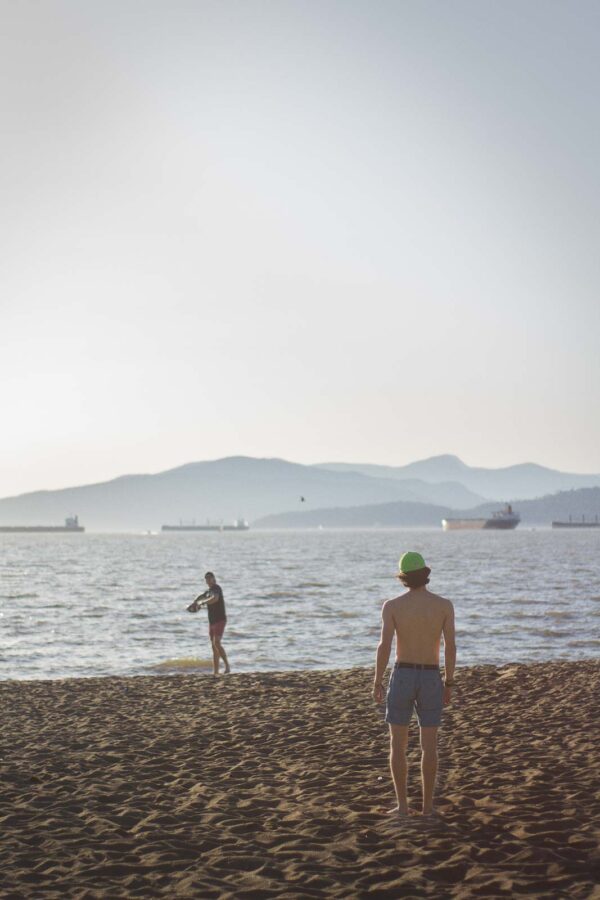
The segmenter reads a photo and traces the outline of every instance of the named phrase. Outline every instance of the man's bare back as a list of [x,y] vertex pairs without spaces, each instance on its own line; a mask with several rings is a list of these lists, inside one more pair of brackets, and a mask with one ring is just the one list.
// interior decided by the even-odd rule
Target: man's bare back
[[389,612],[393,621],[396,639],[396,661],[439,665],[440,645],[445,622],[452,618],[453,607],[450,601],[423,588],[417,591],[409,591],[387,602],[384,606],[384,619],[385,617],[385,607],[389,605]]

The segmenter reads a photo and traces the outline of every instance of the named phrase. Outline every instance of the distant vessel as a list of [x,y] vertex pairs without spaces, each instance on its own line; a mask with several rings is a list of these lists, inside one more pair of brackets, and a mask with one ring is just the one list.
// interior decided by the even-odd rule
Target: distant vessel
[[37,525],[33,526],[22,526],[18,525],[4,526],[0,526],[0,532],[7,533],[80,533],[85,531],[84,527],[78,524],[78,516],[66,517],[64,526]]
[[600,522],[597,514],[594,521],[586,521],[583,515],[579,521],[572,521],[572,517],[570,515],[568,521],[552,521],[552,528],[600,528]]
[[181,523],[177,525],[161,525],[161,531],[192,532],[199,532],[242,531],[249,530],[249,525],[246,520],[240,519],[229,525],[217,524],[212,524],[208,523],[204,525],[188,524]]
[[516,528],[520,521],[520,515],[514,512],[511,505],[508,504],[504,509],[493,513],[490,518],[454,518],[442,519],[442,526],[444,530],[478,530],[487,529],[504,530]]

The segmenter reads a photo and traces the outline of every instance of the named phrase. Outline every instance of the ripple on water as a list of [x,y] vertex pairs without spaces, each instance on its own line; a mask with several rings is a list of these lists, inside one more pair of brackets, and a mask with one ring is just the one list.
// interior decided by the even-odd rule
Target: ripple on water
[[528,633],[536,636],[552,638],[558,638],[569,637],[571,633],[567,631],[557,629],[547,628],[541,629],[528,629]]

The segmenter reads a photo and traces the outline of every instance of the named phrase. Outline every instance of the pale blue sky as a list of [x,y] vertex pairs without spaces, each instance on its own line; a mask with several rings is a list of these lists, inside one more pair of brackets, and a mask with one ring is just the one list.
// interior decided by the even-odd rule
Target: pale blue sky
[[131,471],[155,471],[195,459],[241,454],[284,457],[301,462],[337,460],[401,464],[436,453],[455,452],[470,464],[495,466],[530,460],[573,471],[600,471],[599,144],[600,4],[578,0],[400,0],[396,2],[116,0],[32,3],[0,1],[4,20],[0,35],[0,217],[1,391],[0,495],[100,480]]

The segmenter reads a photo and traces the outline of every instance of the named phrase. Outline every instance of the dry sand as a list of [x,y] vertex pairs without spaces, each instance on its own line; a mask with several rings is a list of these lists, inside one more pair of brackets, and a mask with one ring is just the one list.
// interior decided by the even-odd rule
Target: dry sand
[[[380,711],[370,702],[370,670],[241,675],[217,679],[201,676],[114,678],[44,682],[6,682],[0,685],[3,714],[0,876],[2,897],[320,897],[472,897],[529,896],[579,898],[598,896],[599,756],[600,662],[459,669],[455,703],[448,709],[441,739],[441,769],[438,787],[439,821],[391,820],[384,812],[394,804],[387,766],[387,731]],[[411,731],[410,774],[414,802],[419,802],[417,730]]]

